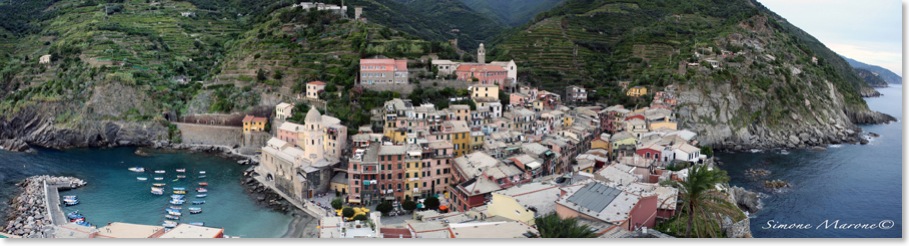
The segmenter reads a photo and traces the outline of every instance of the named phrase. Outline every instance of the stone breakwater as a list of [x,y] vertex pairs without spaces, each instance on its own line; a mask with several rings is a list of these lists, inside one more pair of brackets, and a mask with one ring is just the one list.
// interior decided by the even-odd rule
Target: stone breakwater
[[[58,202],[50,205],[46,199],[45,181],[50,189],[58,189],[65,190],[78,188],[86,185],[86,182],[80,179],[71,177],[44,176],[32,176],[16,185],[22,189],[22,193],[10,201],[10,210],[7,216],[7,222],[4,230],[7,233],[25,238],[48,238],[52,237],[52,227],[54,224],[51,218],[54,214],[48,214],[53,210],[59,208],[59,197],[54,191],[54,197],[48,197],[50,200]],[[58,206],[58,207],[49,209],[48,206]]]
[[297,210],[294,205],[284,199],[283,197],[264,185],[258,182],[253,176],[256,173],[251,168],[244,172],[244,176],[241,182],[245,188],[246,192],[260,204],[269,208],[286,213]]

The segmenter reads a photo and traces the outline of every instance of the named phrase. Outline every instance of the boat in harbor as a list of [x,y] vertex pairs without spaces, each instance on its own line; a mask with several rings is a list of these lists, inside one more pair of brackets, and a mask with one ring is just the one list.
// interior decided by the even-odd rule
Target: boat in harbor
[[208,176],[204,175],[201,175],[197,177],[201,179],[201,178],[205,178]]
[[127,169],[130,171],[135,172],[145,172],[145,169],[142,167],[131,167]]
[[[180,206],[172,205],[168,207],[171,209],[180,210],[183,208]],[[180,200],[182,200],[181,198]]]
[[207,189],[200,187],[199,187],[195,190],[199,193],[207,193]]
[[199,198],[203,198],[207,197],[207,194],[197,194],[196,197]]
[[186,192],[185,190],[175,190],[174,189],[173,194],[178,194],[182,195],[187,193]]
[[153,172],[157,174],[163,174],[167,172],[164,170],[157,170]]
[[177,177],[176,175],[177,179],[183,179],[187,177],[184,175],[177,175]]
[[208,183],[206,182],[199,182],[198,185],[203,187],[208,186]]
[[178,220],[181,218],[178,216],[173,215],[167,214],[169,215],[165,215],[165,218],[172,220]]
[[136,179],[139,181],[146,181],[149,179],[146,177],[137,177]]
[[84,220],[78,220],[80,221],[76,221],[75,224],[78,225],[88,227],[92,227],[92,224],[89,223]]
[[173,199],[176,199],[181,200],[185,198],[185,195],[175,195],[177,194],[169,196]]
[[176,169],[176,172],[181,173],[185,173],[186,171],[186,169],[184,168],[179,168],[181,169]]
[[199,174],[204,174],[202,175],[206,174],[206,171],[199,171]]
[[152,187],[151,189],[151,193],[155,195],[163,195],[164,189],[159,187]]
[[202,209],[197,207],[191,207],[187,210],[189,210],[190,214],[198,214],[202,212]]
[[185,203],[185,200],[181,200],[173,199],[170,202],[170,204],[175,205],[181,205]]
[[204,222],[193,222],[189,223],[190,225],[199,226],[204,226]]
[[191,202],[193,203],[191,204],[196,205],[200,205],[205,204],[205,200],[195,200]]
[[78,210],[77,210],[67,214],[67,219],[68,219],[72,222],[74,222],[78,220],[84,220],[85,217],[81,214],[80,214]]
[[164,183],[153,183],[152,185],[155,187],[162,187],[167,185]]
[[161,177],[154,177],[154,180],[159,181],[163,180],[165,178]]
[[62,201],[65,206],[74,206],[79,204],[79,201],[77,197],[75,196],[63,196],[63,201]]
[[173,221],[165,221],[162,225],[163,227],[168,228],[172,228],[176,227],[178,223]]
[[187,189],[184,187],[173,187],[173,190],[177,191],[176,190],[184,191]]

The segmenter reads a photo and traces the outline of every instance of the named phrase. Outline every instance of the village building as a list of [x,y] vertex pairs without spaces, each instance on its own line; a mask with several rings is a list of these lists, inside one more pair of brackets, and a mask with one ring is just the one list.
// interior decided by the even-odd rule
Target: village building
[[567,100],[571,102],[586,102],[588,97],[588,93],[586,89],[582,87],[573,85],[567,87]]
[[611,224],[612,228],[633,231],[643,227],[652,228],[656,223],[658,200],[657,195],[642,196],[630,193],[616,187],[598,182],[591,182],[578,189],[574,189],[567,192],[557,201],[556,211],[561,218],[577,218]]
[[261,132],[265,131],[266,126],[268,119],[264,117],[257,117],[250,115],[246,115],[242,121],[243,127],[243,132],[246,133],[257,132]]
[[306,98],[309,99],[315,100],[319,100],[319,93],[325,90],[326,84],[325,82],[319,81],[313,81],[306,84]]
[[292,117],[293,113],[294,105],[287,103],[283,103],[283,102],[278,104],[275,108],[275,120],[283,122]]
[[360,69],[359,84],[364,85],[380,85],[403,84],[408,84],[409,74],[407,64],[408,60],[382,59],[360,59]]
[[644,96],[648,94],[648,91],[646,87],[640,86],[635,86],[631,88],[626,92],[626,94],[627,96],[632,97],[640,97]]

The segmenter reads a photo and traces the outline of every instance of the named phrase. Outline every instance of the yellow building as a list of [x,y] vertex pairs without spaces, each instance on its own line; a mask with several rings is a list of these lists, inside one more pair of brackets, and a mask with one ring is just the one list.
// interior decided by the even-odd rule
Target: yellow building
[[[404,193],[405,197],[413,198],[421,195],[420,189],[420,185],[422,176],[422,169],[423,165],[421,156],[417,155],[411,155],[411,149],[405,159],[405,188]],[[416,154],[419,154],[419,150],[416,150]],[[428,163],[425,165],[428,166]]]
[[591,141],[591,149],[598,149],[607,150],[607,151],[611,152],[612,147],[609,140],[609,134],[605,134],[599,138],[597,138]]
[[661,121],[651,122],[648,128],[652,131],[656,131],[661,129],[674,131],[677,130],[677,123],[675,122],[670,121],[666,120],[668,121]]
[[470,141],[469,145],[471,150],[480,150],[485,142],[485,135],[483,132],[479,131],[475,131],[470,133]]
[[631,88],[627,91],[626,95],[632,97],[640,97],[648,94],[647,88],[642,86],[636,86]]
[[265,131],[265,127],[267,122],[267,119],[263,117],[257,117],[250,115],[246,115],[242,121],[243,125],[243,132],[245,133],[256,132],[260,132]]
[[483,98],[490,98],[497,101],[499,100],[499,88],[497,85],[487,84],[489,85],[476,84],[471,87],[471,98],[475,100]]
[[386,121],[383,130],[384,136],[389,138],[393,143],[403,143],[406,138],[406,128],[402,125],[399,126],[397,119],[392,121]]
[[563,127],[568,128],[569,128],[573,125],[574,121],[574,120],[573,116],[567,115],[566,114],[563,118]]
[[459,157],[465,154],[470,152],[470,129],[465,121],[448,121],[443,124],[443,135],[445,138],[444,140],[450,141],[453,144],[454,148],[455,157]]
[[527,208],[531,207],[535,207],[542,216],[555,210],[553,209],[546,209],[558,199],[561,191],[558,186],[550,184],[536,183],[529,183],[492,193],[492,198],[488,204],[486,213],[488,217],[497,216],[521,222],[531,226],[535,224],[535,212]]

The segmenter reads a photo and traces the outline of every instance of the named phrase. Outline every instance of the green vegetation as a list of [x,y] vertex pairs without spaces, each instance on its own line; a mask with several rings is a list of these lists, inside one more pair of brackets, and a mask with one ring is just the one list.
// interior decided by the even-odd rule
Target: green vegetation
[[350,217],[355,215],[355,213],[354,209],[349,207],[344,207],[346,208],[343,208],[341,212],[342,212],[342,216],[345,218],[350,218]]
[[382,215],[386,215],[394,209],[392,204],[391,203],[387,201],[384,201],[382,202],[376,206],[376,211],[378,211],[382,213]]
[[358,214],[352,218],[353,220],[360,221],[364,221],[368,220],[368,217],[364,214]]
[[332,208],[336,209],[342,209],[343,205],[343,200],[340,198],[336,198],[332,200],[331,203]]
[[589,226],[579,224],[577,218],[561,219],[557,213],[549,213],[549,214],[535,218],[535,225],[538,229],[542,238],[594,238],[597,236]]
[[680,191],[679,199],[683,202],[680,206],[680,213],[672,220],[661,224],[657,229],[672,235],[688,237],[722,237],[721,225],[723,218],[727,217],[737,222],[745,218],[744,214],[733,204],[726,200],[727,194],[716,189],[716,185],[728,182],[728,177],[725,171],[716,168],[710,169],[701,165],[695,165],[690,168],[687,180],[676,184]]
[[417,205],[414,201],[407,199],[409,200],[405,200],[402,204],[402,207],[403,209],[408,211],[412,211],[416,209]]
[[475,11],[492,17],[509,26],[513,27],[520,26],[532,20],[538,14],[549,9],[554,7],[564,0],[458,0]]
[[425,208],[431,210],[435,210],[439,209],[440,205],[441,205],[439,199],[435,197],[429,197],[425,199],[423,203],[424,203]]

